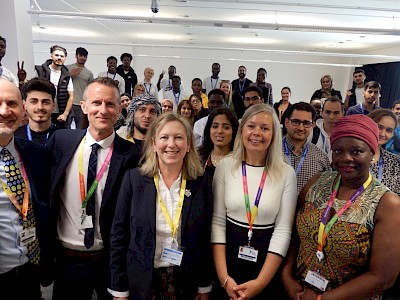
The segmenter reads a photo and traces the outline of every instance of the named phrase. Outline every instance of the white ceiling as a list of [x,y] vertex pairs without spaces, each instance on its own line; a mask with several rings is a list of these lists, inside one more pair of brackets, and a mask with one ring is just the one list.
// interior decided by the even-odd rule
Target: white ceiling
[[33,39],[37,42],[58,41],[87,44],[120,44],[150,46],[158,45],[188,48],[246,49],[280,51],[322,52],[354,55],[373,50],[400,45],[400,0],[379,1],[365,0],[342,1],[323,1],[305,0],[299,1],[285,0],[281,1],[243,0],[230,1],[226,0],[159,0],[159,12],[155,15],[150,8],[151,0],[31,0],[31,8]]

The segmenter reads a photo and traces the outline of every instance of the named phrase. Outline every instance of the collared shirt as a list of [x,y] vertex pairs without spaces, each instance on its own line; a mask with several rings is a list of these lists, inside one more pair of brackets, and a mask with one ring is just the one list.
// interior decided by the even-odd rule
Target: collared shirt
[[[23,230],[23,226],[20,221],[20,217],[18,212],[7,196],[3,188],[0,188],[0,274],[4,273],[18,266],[25,264],[29,260],[27,256],[28,251],[26,246],[22,247],[19,246],[19,233]],[[11,153],[19,167],[21,169],[20,157],[14,145],[14,136],[10,143],[5,148]],[[7,180],[4,169],[4,163],[1,156],[0,163],[0,179],[6,184]],[[0,147],[0,151],[4,148]]]
[[288,155],[285,151],[285,147],[283,147],[283,152],[287,160],[289,156],[289,161],[286,162],[293,167],[295,171],[302,159],[303,152],[307,146],[308,150],[304,158],[303,162],[299,171],[297,175],[297,192],[298,194],[305,184],[315,175],[321,172],[331,170],[329,160],[327,154],[326,154],[314,144],[307,142],[303,145],[301,149],[301,153],[298,155],[294,153],[294,145],[285,137],[290,154]]
[[366,109],[364,104],[362,103],[363,104],[358,104],[354,106],[348,108],[346,112],[346,117],[347,115],[358,114],[362,114],[367,115],[372,111],[376,109],[378,109],[382,108],[377,105],[374,105],[373,109],[370,111],[369,111]]
[[179,93],[176,93],[172,90],[171,90],[164,93],[164,97],[165,99],[169,99],[172,102],[173,106],[173,111],[176,112],[179,104],[183,99],[187,99],[189,96],[185,91],[181,90],[180,91]]
[[[85,229],[79,230],[75,229],[74,220],[81,217],[82,213],[82,203],[80,194],[79,171],[78,162],[79,164],[79,147],[77,147],[73,157],[68,165],[66,169],[65,183],[60,192],[61,197],[60,216],[58,220],[57,228],[58,238],[64,247],[71,249],[83,251],[91,251],[103,249],[103,242],[100,230],[99,221],[100,209],[102,201],[102,197],[106,182],[109,170],[109,165],[106,169],[96,188],[95,193],[96,200],[95,205],[95,218],[93,221],[95,225],[95,230],[94,245],[88,250],[84,245],[84,241]],[[98,151],[97,174],[105,160],[115,137],[115,132],[108,137],[100,141],[96,142],[87,130],[83,151],[84,186],[86,190],[87,172],[88,164],[91,152],[91,147],[94,143],[98,143],[101,147]]]
[[215,79],[210,76],[205,78],[204,79],[202,83],[202,89],[206,91],[205,93],[208,95],[208,93],[212,90],[221,88],[220,87],[220,86],[222,79],[219,77],[218,77]]
[[[165,247],[171,247],[173,242],[172,231],[166,219],[162,212],[159,200],[157,194],[156,205],[156,244],[154,260],[154,268],[174,266],[171,264],[160,260],[162,252]],[[174,181],[170,188],[167,187],[162,176],[159,171],[159,190],[161,198],[164,202],[172,221],[173,221],[175,216],[179,200],[180,195],[181,179],[181,175]],[[176,237],[179,246],[181,242],[181,218],[178,225]]]

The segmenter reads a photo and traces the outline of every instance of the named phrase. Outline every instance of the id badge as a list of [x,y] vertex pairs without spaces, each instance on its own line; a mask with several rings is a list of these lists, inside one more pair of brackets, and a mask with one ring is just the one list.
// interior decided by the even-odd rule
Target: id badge
[[93,219],[91,215],[83,215],[80,217],[78,217],[74,219],[74,221],[75,229],[80,230],[84,229],[93,228]]
[[306,276],[305,281],[315,287],[322,291],[325,291],[329,281],[326,279],[320,274],[316,272],[312,271],[309,270]]
[[239,247],[238,258],[249,261],[253,262],[257,262],[258,250],[255,250],[254,248],[247,246],[241,246]]
[[34,226],[33,228],[29,228],[25,229],[20,232],[20,246],[27,246],[28,244],[36,239],[36,231]]
[[161,261],[173,264],[179,267],[182,261],[183,253],[183,248],[179,247],[165,247],[161,255]]

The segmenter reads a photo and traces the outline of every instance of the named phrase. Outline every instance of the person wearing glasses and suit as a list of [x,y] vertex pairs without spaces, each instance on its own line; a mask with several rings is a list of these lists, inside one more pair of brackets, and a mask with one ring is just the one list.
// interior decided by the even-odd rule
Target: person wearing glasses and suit
[[305,102],[300,102],[292,105],[287,111],[285,122],[285,126],[287,130],[287,134],[283,139],[283,150],[287,163],[293,167],[296,173],[297,181],[297,191],[299,192],[309,179],[317,173],[330,170],[330,163],[327,155],[315,145],[308,141],[308,138],[312,131],[315,125],[314,120],[316,114],[315,111],[311,105]]

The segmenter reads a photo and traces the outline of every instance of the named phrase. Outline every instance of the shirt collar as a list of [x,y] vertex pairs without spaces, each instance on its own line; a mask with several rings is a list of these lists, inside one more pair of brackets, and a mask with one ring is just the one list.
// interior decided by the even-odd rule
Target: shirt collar
[[4,146],[6,147],[1,147],[0,145],[0,151],[4,148],[5,148],[10,152],[13,157],[17,157],[18,156],[18,152],[15,146],[15,145],[14,141],[15,143],[14,135],[8,145]]
[[[292,153],[295,147],[294,146],[287,137],[286,135],[285,138],[285,139],[287,143],[288,147],[288,148]],[[301,150],[302,153],[304,149],[310,142],[307,139],[306,142],[302,145]]]
[[96,141],[91,135],[89,131],[90,130],[87,130],[86,135],[86,144],[90,147],[94,144],[96,143],[100,145],[102,149],[106,149],[110,148],[115,138],[115,131],[109,136],[106,138],[100,141]]

